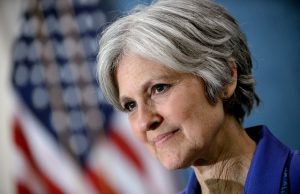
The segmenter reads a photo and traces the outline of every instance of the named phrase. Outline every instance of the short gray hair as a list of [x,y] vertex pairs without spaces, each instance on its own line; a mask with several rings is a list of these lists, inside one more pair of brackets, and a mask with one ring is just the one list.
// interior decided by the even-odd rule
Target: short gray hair
[[245,36],[235,20],[223,7],[208,0],[159,0],[148,6],[139,6],[126,16],[120,18],[109,26],[103,33],[99,43],[100,47],[98,58],[98,78],[102,91],[110,103],[120,110],[122,110],[119,100],[118,86],[115,80],[115,70],[121,57],[127,53],[133,53],[154,61],[180,72],[190,73],[198,76],[204,80],[206,93],[207,97],[211,103],[216,103],[219,96],[225,86],[232,82],[230,64],[232,59],[237,66],[238,78],[237,83],[237,87],[233,95],[228,100],[224,101],[224,108],[226,112],[234,116],[241,123],[247,113],[249,115],[255,103],[259,105],[259,99],[254,89],[254,80],[252,76],[252,61]]

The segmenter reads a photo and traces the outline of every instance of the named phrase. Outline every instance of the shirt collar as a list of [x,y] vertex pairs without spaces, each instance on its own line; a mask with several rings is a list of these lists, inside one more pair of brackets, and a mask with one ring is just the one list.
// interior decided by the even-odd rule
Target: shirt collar
[[197,193],[201,194],[202,192],[201,193],[201,188],[199,183],[197,179],[194,171],[192,171],[191,176],[190,176],[186,187],[183,193],[184,194],[199,194]]
[[290,150],[277,139],[273,136],[266,126],[257,126],[255,127],[247,128],[246,131],[251,138],[257,143],[256,148],[249,170],[246,180],[244,188],[244,194],[263,193],[279,193],[280,189],[281,179],[285,164],[287,158]]

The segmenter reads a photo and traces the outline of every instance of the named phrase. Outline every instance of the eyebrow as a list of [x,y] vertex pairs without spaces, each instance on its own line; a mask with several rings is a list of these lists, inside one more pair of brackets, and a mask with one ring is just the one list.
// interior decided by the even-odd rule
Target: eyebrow
[[132,101],[132,98],[126,96],[122,96],[124,97],[119,98],[119,101],[123,109],[123,103],[127,102]]
[[[139,90],[140,93],[144,93],[149,87],[151,85],[154,83],[153,79],[157,80],[164,79],[169,79],[173,76],[168,76],[168,74],[164,74],[159,76],[158,77],[152,78],[141,85],[141,90]],[[125,102],[132,101],[133,99],[127,96],[119,96],[119,101],[121,105]]]

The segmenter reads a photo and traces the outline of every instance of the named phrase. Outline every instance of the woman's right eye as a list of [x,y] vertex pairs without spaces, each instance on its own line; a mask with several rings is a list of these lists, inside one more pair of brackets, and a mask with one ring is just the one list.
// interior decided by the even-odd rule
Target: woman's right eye
[[133,101],[131,101],[124,104],[124,109],[126,112],[130,112],[136,107],[136,103]]

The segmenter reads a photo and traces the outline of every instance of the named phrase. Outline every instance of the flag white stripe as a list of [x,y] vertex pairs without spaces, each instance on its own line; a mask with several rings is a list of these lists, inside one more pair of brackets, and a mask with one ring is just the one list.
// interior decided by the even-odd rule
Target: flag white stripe
[[43,130],[43,126],[39,125],[37,120],[28,112],[23,108],[22,113],[18,117],[22,125],[22,129],[30,147],[34,158],[42,171],[57,185],[67,194],[80,194],[89,192],[93,191],[87,187],[88,183],[84,184],[82,183],[87,181],[83,178],[81,173],[79,169],[63,150],[51,139],[50,139],[48,134]]
[[15,149],[13,149],[13,163],[14,169],[13,167],[14,182],[17,182],[26,185],[32,191],[35,193],[37,193],[41,194],[46,193],[39,180],[36,176],[36,175],[32,169],[26,158],[26,157],[23,152],[19,148],[15,146]]

